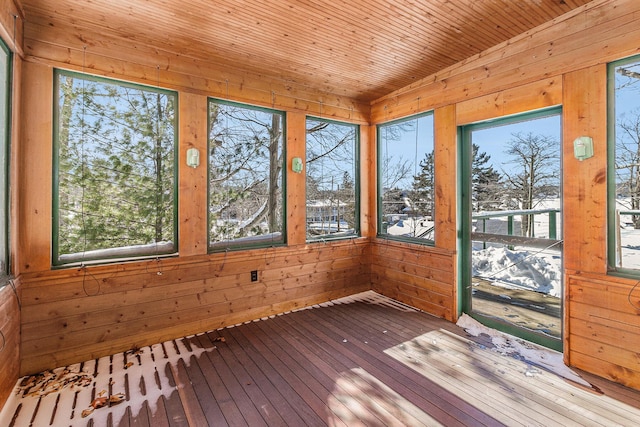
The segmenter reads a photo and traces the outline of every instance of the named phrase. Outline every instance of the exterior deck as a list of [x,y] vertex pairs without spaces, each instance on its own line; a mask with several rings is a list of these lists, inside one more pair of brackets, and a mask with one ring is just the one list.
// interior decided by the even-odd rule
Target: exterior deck
[[[1,426],[188,426],[304,426],[383,426],[462,425],[593,426],[634,425],[640,417],[640,393],[592,376],[583,376],[594,388],[580,386],[512,355],[501,354],[487,341],[471,337],[454,325],[372,292],[364,293],[310,308],[127,352],[67,367],[66,376],[67,386],[63,388],[52,380],[47,384],[60,390],[40,397],[38,387],[18,387],[0,414]],[[80,415],[98,398],[119,395],[125,399],[121,403],[99,407],[86,417]],[[26,392],[32,392],[33,396],[21,397]]]

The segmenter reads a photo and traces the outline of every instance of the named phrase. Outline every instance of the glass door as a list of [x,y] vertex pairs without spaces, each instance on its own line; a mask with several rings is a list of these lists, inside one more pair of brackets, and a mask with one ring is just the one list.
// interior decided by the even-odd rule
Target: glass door
[[461,231],[460,281],[463,311],[489,326],[557,350],[562,349],[562,255],[561,110],[555,109],[466,126],[461,129]]

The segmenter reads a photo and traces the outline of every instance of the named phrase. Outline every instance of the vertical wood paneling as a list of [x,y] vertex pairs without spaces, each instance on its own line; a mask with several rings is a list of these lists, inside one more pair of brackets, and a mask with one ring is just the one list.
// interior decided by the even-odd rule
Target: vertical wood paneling
[[364,237],[375,237],[377,225],[377,218],[376,214],[377,210],[377,158],[376,154],[377,150],[376,131],[375,126],[361,126],[360,131],[360,217],[361,235]]
[[[607,234],[606,230],[607,214],[606,190],[607,178],[607,118],[606,95],[606,65],[603,64],[569,73],[564,76],[563,91],[563,155],[564,225],[563,230],[565,242],[564,248],[565,268],[572,270],[606,274],[606,248]],[[593,138],[594,146],[594,157],[579,162],[573,155],[573,141],[579,136],[588,136]]]
[[[296,112],[287,114],[286,124],[287,130],[286,152],[287,158],[285,171],[287,182],[286,186],[287,214],[287,241],[289,245],[298,245],[306,243],[306,115]],[[303,171],[300,173],[292,173],[292,159],[297,156],[303,160]]]
[[456,115],[456,105],[438,108],[434,111],[435,139],[436,143],[434,149],[435,173],[435,242],[437,247],[447,250],[451,254],[451,267],[449,281],[452,293],[450,300],[446,301],[445,309],[448,311],[444,317],[453,321],[457,320],[458,312],[458,282],[457,267],[458,215],[457,208],[459,172],[457,170],[458,161]]
[[[566,363],[637,388],[640,387],[640,365],[620,362],[618,356],[630,351],[639,354],[640,348],[634,343],[640,343],[640,318],[636,316],[636,335],[612,343],[606,343],[606,337],[615,336],[623,327],[623,323],[605,325],[604,320],[614,318],[620,313],[630,310],[623,298],[609,299],[602,282],[591,285],[589,279],[581,276],[588,272],[607,276],[607,144],[606,65],[603,64],[565,74],[563,84],[563,183],[564,215],[563,220],[565,281],[564,339]],[[576,160],[573,154],[573,141],[579,136],[590,136],[594,143],[594,157],[582,161]]]
[[[16,180],[17,273],[20,277],[23,296],[21,373],[28,373],[257,318],[365,290],[370,288],[449,320],[456,319],[456,200],[457,178],[456,125],[562,103],[564,118],[565,265],[568,296],[565,351],[571,364],[637,388],[640,370],[633,362],[638,350],[638,314],[625,305],[624,297],[635,282],[616,279],[616,286],[606,287],[611,278],[606,275],[606,121],[604,61],[637,52],[639,9],[637,2],[626,0],[617,2],[597,1],[597,6],[502,45],[375,103],[370,126],[362,126],[361,168],[362,232],[366,239],[305,246],[305,174],[290,173],[292,157],[305,158],[305,114],[314,113],[366,123],[369,112],[363,105],[335,95],[329,96],[271,81],[262,81],[254,74],[223,70],[213,64],[199,64],[190,59],[173,58],[161,76],[163,86],[180,89],[180,258],[162,261],[162,271],[146,262],[94,267],[87,271],[50,269],[52,149],[52,64],[78,70],[83,61],[76,32],[65,34],[63,30],[33,23],[28,60],[23,66],[19,133],[14,173]],[[206,255],[206,98],[209,94],[287,109],[287,247]],[[436,248],[373,239],[376,231],[376,123],[416,112],[435,107],[437,222]],[[95,73],[145,82],[158,78],[153,66],[161,55],[146,46],[144,62],[136,60],[137,50],[117,39],[103,39],[95,32],[88,35],[94,41],[86,61]],[[572,139],[583,134],[594,137],[596,156],[581,163],[572,158]],[[186,148],[192,146],[201,148],[201,166],[194,170],[185,167]],[[248,271],[259,270],[259,282],[250,283]],[[18,319],[15,307],[9,306],[9,324]],[[10,337],[19,338],[19,328],[10,325]]]
[[439,108],[434,111],[434,125],[435,145],[434,149],[435,171],[435,214],[436,246],[454,252],[457,245],[457,182],[458,177],[457,164],[457,142],[456,109],[455,104],[445,107]]
[[[208,161],[207,134],[207,97],[183,92],[179,97],[179,140],[178,149],[179,163],[178,167],[179,171],[178,181],[179,185],[178,202],[179,251],[181,256],[186,256],[206,254],[208,249],[207,238],[207,165]],[[200,154],[200,164],[196,169],[186,165],[186,151],[191,148],[197,148]]]
[[20,193],[18,206],[20,221],[17,232],[20,264],[15,266],[15,274],[32,271],[48,271],[51,265],[52,207],[52,118],[53,76],[51,67],[37,63],[25,62],[22,68],[22,105],[19,113],[21,117],[20,131],[22,140],[19,146],[17,167],[19,172]]
[[[607,155],[606,62],[637,53],[639,3],[628,1],[597,1],[583,12],[488,51],[482,56],[468,60],[372,104],[372,121],[376,123],[415,113],[415,98],[420,97],[425,107],[455,103],[458,125],[561,104],[563,108],[563,212],[565,286],[564,329],[565,359],[571,365],[639,389],[640,366],[637,362],[640,317],[624,298],[638,299],[631,292],[636,281],[616,278],[607,275],[607,203],[606,196],[607,174]],[[573,139],[584,135],[594,138],[595,157],[581,162],[573,158]],[[408,283],[416,283],[415,279],[404,277],[399,284],[377,267],[374,259],[373,288],[388,286],[392,289],[407,288]],[[396,276],[410,264],[395,257],[396,264],[387,267]],[[608,296],[612,288],[606,284],[616,282],[618,297]],[[440,300],[428,297],[430,305]]]

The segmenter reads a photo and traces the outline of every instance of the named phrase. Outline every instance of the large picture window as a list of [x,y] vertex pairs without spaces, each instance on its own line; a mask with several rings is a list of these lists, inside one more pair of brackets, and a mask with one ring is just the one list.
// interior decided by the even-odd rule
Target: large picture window
[[10,121],[11,81],[11,57],[10,52],[2,41],[0,41],[0,288],[4,285],[9,274],[9,230],[8,226],[9,222],[8,218],[9,204],[9,169],[8,165],[9,161]]
[[378,125],[378,235],[385,238],[431,244],[435,241],[434,206],[435,199],[434,146],[434,129],[433,114],[429,113]]
[[637,273],[640,268],[640,56],[609,64],[608,88],[609,106],[609,210],[609,264],[612,269]]
[[208,165],[209,209],[208,213],[209,247],[212,251],[277,245],[284,243],[283,171],[284,157],[284,114],[277,111],[211,99],[209,103],[209,146]]
[[175,253],[177,249],[176,168],[175,156],[177,96],[173,92],[59,70],[55,74],[54,134],[55,138],[54,156],[53,263],[57,265],[109,259],[148,257]]
[[352,237],[359,232],[358,176],[357,161],[359,126],[329,121],[323,119],[307,118],[306,125],[306,236],[308,241]]

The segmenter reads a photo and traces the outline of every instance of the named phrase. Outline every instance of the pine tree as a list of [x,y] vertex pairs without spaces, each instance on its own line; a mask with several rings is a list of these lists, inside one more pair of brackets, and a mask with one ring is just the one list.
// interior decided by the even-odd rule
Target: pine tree
[[413,182],[411,196],[413,216],[426,216],[432,218],[434,217],[435,187],[435,180],[434,157],[433,151],[425,154],[425,158],[419,162],[420,172],[413,177]]
[[484,152],[480,152],[478,144],[472,144],[472,168],[471,172],[472,186],[476,209],[478,211],[489,209],[495,209],[500,203],[504,197],[500,173],[497,172],[490,163],[491,156]]
[[175,138],[175,95],[107,81],[76,78],[60,74],[59,90],[60,96],[58,132],[58,224],[59,254],[83,253],[87,251],[146,245],[162,242],[174,242],[175,230],[175,164],[174,160]]

